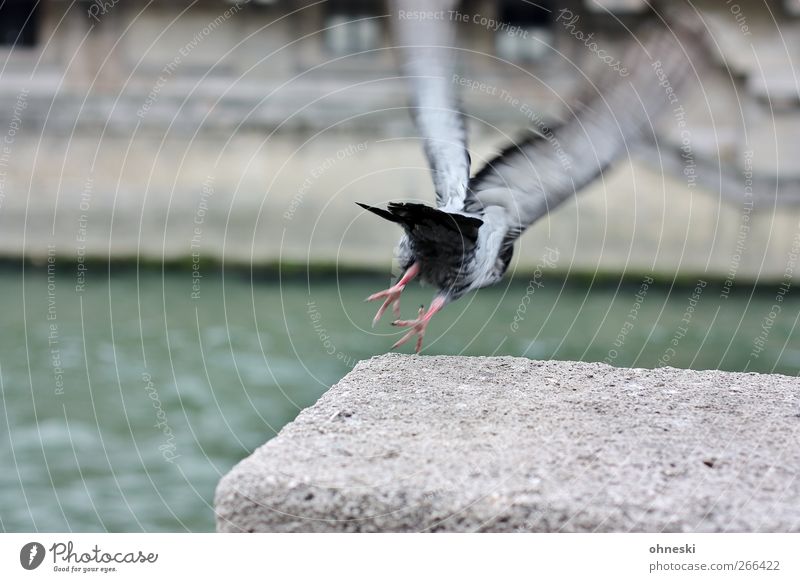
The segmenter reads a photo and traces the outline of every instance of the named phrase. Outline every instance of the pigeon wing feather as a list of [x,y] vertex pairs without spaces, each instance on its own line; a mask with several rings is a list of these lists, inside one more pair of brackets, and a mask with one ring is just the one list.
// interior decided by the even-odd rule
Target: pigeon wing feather
[[477,211],[492,206],[505,206],[507,221],[506,243],[510,244],[529,226],[567,200],[602,174],[607,167],[626,153],[629,145],[651,128],[653,118],[668,107],[682,81],[688,76],[690,65],[685,51],[698,33],[676,25],[655,31],[644,43],[634,42],[623,59],[628,75],[622,77],[613,72],[614,79],[593,90],[595,95],[573,109],[572,119],[551,130],[539,122],[537,130],[519,142],[507,148],[475,175],[469,185],[467,209]]
[[465,121],[460,108],[454,76],[455,50],[455,25],[449,15],[456,2],[452,0],[395,0],[395,34],[401,56],[402,70],[410,83],[412,96],[412,116],[423,143],[423,148],[430,167],[435,190],[437,207],[447,211],[463,211],[469,177],[470,168]]

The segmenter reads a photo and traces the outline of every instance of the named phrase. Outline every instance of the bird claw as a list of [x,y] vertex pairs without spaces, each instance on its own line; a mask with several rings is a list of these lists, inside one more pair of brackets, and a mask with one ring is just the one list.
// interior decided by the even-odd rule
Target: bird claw
[[385,299],[372,321],[372,327],[374,327],[388,308],[391,306],[396,317],[400,316],[400,306],[399,304],[400,296],[407,283],[419,273],[419,263],[414,263],[408,269],[397,283],[388,289],[375,293],[366,298],[365,301],[374,301],[380,299]]
[[417,335],[416,354],[421,351],[422,344],[426,329],[433,315],[443,308],[447,301],[446,297],[440,295],[434,298],[429,308],[425,310],[424,306],[420,306],[417,319],[413,320],[397,320],[392,324],[399,327],[411,327],[411,329],[397,342],[391,347],[393,349],[405,343],[415,335]]
[[[421,351],[424,335],[428,324],[432,316],[444,306],[447,300],[442,296],[436,296],[426,312],[424,306],[420,306],[417,319],[411,320],[401,320],[397,319],[391,324],[396,327],[412,327],[405,335],[392,346],[392,350],[404,344],[416,335],[417,336],[416,353]],[[396,317],[400,317],[400,309],[399,302],[400,296],[407,283],[417,275],[420,271],[419,263],[414,262],[407,270],[398,282],[390,288],[373,294],[366,298],[366,301],[384,300],[381,306],[373,319],[372,325],[375,326],[387,309],[391,306]]]
[[393,326],[402,327],[412,327],[402,338],[393,344],[392,349],[395,349],[409,341],[414,335],[418,335],[416,345],[415,352],[420,353],[425,332],[431,316],[434,312],[429,312],[429,315],[425,313],[424,306],[420,306],[417,319],[413,320],[397,320],[392,323]]
[[388,289],[378,292],[367,297],[365,301],[373,301],[385,298],[385,300],[377,312],[372,322],[372,327],[374,327],[389,307],[391,305],[395,316],[399,316],[400,312],[400,297],[405,285],[396,285]]

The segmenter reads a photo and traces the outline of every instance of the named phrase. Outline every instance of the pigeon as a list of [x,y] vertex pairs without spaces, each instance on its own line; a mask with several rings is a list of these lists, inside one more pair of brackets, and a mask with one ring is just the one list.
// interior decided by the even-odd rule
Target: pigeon
[[[420,352],[427,327],[435,313],[471,291],[498,283],[510,266],[516,240],[529,227],[599,177],[613,162],[626,155],[638,139],[653,135],[652,119],[674,104],[678,90],[692,68],[687,48],[700,31],[677,21],[637,33],[621,60],[625,69],[607,70],[613,78],[599,85],[592,84],[593,91],[570,108],[569,119],[549,128],[539,119],[523,138],[511,144],[470,178],[471,161],[467,146],[467,130],[457,91],[459,75],[455,75],[455,26],[452,0],[394,0],[397,50],[401,53],[402,72],[410,85],[412,116],[429,163],[437,205],[393,201],[385,209],[359,203],[362,208],[404,229],[395,254],[403,273],[393,286],[369,296],[366,301],[383,301],[373,320],[373,327],[391,306],[397,319],[392,324],[409,330],[391,347],[395,349],[416,336],[416,353]],[[421,306],[415,319],[400,320],[399,300],[404,289],[414,277],[437,289],[428,309]]]

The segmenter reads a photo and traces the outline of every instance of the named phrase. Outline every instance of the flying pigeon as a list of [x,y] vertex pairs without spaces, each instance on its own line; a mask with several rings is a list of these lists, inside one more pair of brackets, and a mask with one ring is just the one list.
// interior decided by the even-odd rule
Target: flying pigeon
[[498,283],[510,265],[516,239],[531,225],[577,193],[625,153],[634,140],[652,132],[651,120],[670,103],[691,67],[685,50],[688,37],[697,34],[676,23],[640,35],[622,59],[625,69],[609,72],[615,78],[597,88],[590,98],[572,108],[570,119],[552,129],[540,124],[517,143],[512,143],[471,178],[465,119],[459,107],[454,71],[455,24],[448,14],[455,4],[449,0],[396,0],[395,4],[396,34],[404,74],[410,83],[412,98],[412,115],[429,163],[436,196],[436,208],[418,203],[393,202],[385,209],[359,204],[363,208],[402,227],[404,233],[395,252],[403,273],[392,287],[369,296],[366,301],[384,300],[373,321],[373,327],[390,306],[399,318],[399,299],[404,288],[415,276],[438,290],[427,310],[421,306],[416,319],[394,321],[393,325],[410,329],[392,346],[393,350],[416,336],[416,352],[420,351],[427,326],[435,313],[472,290]]

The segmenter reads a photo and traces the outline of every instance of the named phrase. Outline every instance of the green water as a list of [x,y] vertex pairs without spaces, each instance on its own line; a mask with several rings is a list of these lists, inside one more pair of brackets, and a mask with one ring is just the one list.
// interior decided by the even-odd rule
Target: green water
[[[83,290],[76,290],[76,275],[70,268],[48,273],[45,266],[0,272],[2,338],[0,342],[2,409],[0,416],[0,526],[3,530],[198,531],[213,529],[212,498],[218,478],[313,402],[359,360],[385,352],[401,333],[384,322],[373,331],[369,325],[376,306],[361,302],[367,294],[386,285],[387,278],[258,279],[252,282],[249,273],[206,275],[195,283],[200,295],[193,298],[192,274],[126,269],[110,275],[105,268],[91,267]],[[737,291],[722,299],[719,286],[709,285],[692,301],[693,285],[642,287],[640,281],[598,284],[519,280],[474,294],[448,307],[431,323],[426,340],[426,354],[505,355],[612,362],[616,365],[654,367],[667,358],[672,366],[796,374],[800,368],[800,335],[797,330],[800,299],[789,294],[780,297],[781,312],[769,317],[779,286]],[[430,298],[431,290],[409,287],[403,305],[407,317]],[[764,350],[754,357],[752,348],[763,343]]]

